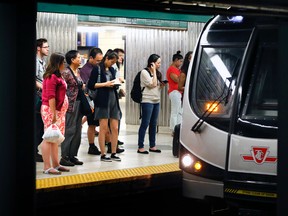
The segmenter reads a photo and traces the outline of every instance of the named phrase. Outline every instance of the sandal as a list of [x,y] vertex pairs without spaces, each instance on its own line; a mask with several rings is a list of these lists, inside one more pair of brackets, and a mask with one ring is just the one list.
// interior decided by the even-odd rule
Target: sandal
[[44,174],[57,175],[61,175],[61,172],[56,169],[52,167],[49,168],[43,171]]
[[60,165],[54,168],[54,169],[58,171],[64,172],[68,172],[71,170],[69,169],[64,167]]

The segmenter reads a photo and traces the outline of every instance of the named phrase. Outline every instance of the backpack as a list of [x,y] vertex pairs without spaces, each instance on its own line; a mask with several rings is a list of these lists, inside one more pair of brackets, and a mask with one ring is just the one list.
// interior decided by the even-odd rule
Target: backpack
[[130,94],[133,101],[137,103],[141,103],[142,99],[142,93],[145,87],[144,86],[141,90],[141,80],[140,82],[141,71],[139,71],[136,75],[134,79],[132,88]]

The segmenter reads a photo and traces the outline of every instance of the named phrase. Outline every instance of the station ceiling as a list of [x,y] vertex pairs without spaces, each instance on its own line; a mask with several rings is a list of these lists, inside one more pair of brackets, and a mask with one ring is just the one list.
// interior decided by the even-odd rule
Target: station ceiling
[[212,0],[200,1],[178,0],[162,1],[164,0],[39,0],[36,2],[75,5],[101,7],[120,9],[137,10],[171,13],[188,14],[203,15],[228,14],[239,14],[239,10],[243,14],[249,14],[271,16],[283,16],[288,17],[288,1],[284,0]]

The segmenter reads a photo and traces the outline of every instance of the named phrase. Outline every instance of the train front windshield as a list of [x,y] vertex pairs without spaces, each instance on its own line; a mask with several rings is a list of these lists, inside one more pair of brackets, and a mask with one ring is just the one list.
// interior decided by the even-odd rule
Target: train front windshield
[[[277,71],[276,67],[277,63],[277,34],[275,28],[258,28],[254,33],[253,44],[243,43],[242,41],[238,42],[219,43],[214,45],[210,43],[204,44],[200,47],[199,57],[200,61],[196,69],[196,74],[193,81],[192,91],[190,93],[193,109],[199,118],[203,118],[206,111],[205,121],[208,123],[228,132],[230,127],[231,119],[233,111],[233,103],[240,105],[235,113],[239,116],[237,120],[240,123],[234,132],[238,134],[243,134],[252,137],[257,135],[250,134],[248,130],[262,126],[259,128],[270,128],[277,129],[278,102],[277,97]],[[239,97],[234,100],[237,91]],[[274,138],[275,130],[272,135]]]
[[[202,49],[199,67],[197,77],[194,83],[195,90],[191,92],[196,94],[192,98],[192,104],[195,111],[199,117],[206,111],[208,110],[209,116],[206,121],[226,131],[228,130],[232,110],[231,106],[235,92],[236,82],[239,73],[239,69],[242,61],[243,54],[245,49],[242,47],[226,47],[228,46],[216,47],[204,46]],[[217,120],[221,119],[221,125]]]

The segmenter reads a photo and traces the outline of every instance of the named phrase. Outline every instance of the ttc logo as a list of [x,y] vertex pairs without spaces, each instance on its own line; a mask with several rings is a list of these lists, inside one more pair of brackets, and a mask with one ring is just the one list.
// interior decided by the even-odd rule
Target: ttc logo
[[265,162],[268,163],[275,163],[277,160],[278,159],[274,156],[267,156],[271,153],[267,150],[270,148],[266,147],[251,147],[252,150],[250,152],[252,153],[249,155],[241,155],[241,156],[243,160],[248,162],[249,161],[253,161],[257,164],[261,164]]

